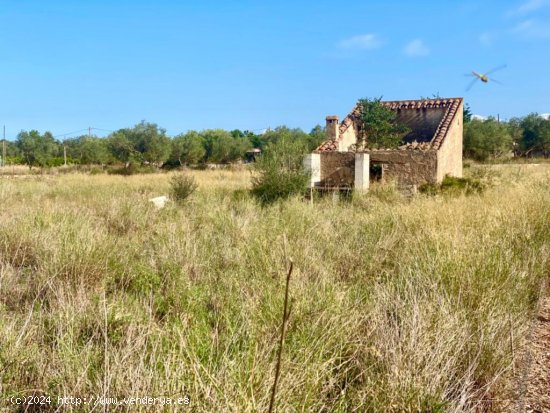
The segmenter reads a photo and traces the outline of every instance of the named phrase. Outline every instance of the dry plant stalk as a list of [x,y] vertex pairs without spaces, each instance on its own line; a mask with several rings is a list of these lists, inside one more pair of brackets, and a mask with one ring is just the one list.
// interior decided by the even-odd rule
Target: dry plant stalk
[[279,344],[275,375],[268,412],[270,413],[273,411],[275,400],[278,380],[280,373],[282,353],[284,344],[284,339],[285,337],[287,324],[290,313],[288,306],[289,287],[290,279],[293,269],[293,263],[290,259],[290,264],[286,279],[285,295],[283,312],[283,316],[281,328],[281,332]]

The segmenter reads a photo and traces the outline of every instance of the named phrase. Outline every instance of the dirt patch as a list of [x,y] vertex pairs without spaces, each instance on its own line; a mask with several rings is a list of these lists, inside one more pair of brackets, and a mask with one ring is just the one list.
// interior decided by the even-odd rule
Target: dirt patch
[[542,301],[535,323],[531,346],[531,364],[528,370],[523,405],[523,410],[518,410],[524,412],[535,413],[550,412],[550,296],[547,295]]
[[507,413],[546,413],[550,412],[550,291],[546,287],[544,296],[540,300],[527,347],[524,354],[522,355],[523,363],[522,373],[517,378],[517,397],[516,402],[510,405],[508,409],[503,409]]

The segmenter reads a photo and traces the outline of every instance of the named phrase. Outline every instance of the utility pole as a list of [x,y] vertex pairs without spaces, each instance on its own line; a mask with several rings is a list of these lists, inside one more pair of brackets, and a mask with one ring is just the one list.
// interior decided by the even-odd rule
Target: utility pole
[[64,155],[64,166],[67,166],[67,162],[66,147],[67,146],[63,145]]
[[93,128],[89,127],[88,130],[88,137],[91,138],[91,129]]
[[6,145],[5,128],[5,124],[3,127],[3,144],[2,161],[2,166],[5,166],[6,164]]

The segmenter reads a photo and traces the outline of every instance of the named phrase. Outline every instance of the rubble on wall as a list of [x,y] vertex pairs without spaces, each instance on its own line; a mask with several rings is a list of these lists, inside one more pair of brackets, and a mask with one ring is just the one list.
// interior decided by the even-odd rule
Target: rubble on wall
[[419,142],[415,140],[416,141],[410,142],[398,147],[399,150],[429,150],[431,147],[431,142]]
[[430,150],[432,147],[431,142],[420,142],[416,141],[410,142],[405,143],[397,148],[371,148],[367,146],[361,149],[357,149],[356,145],[351,145],[348,149],[348,151],[355,152],[362,152],[383,151],[387,151],[410,150],[416,150],[423,151]]

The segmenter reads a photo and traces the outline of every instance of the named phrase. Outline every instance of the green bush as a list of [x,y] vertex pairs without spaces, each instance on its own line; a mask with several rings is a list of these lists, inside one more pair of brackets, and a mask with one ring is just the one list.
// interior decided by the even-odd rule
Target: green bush
[[483,192],[488,185],[480,179],[472,178],[461,178],[449,176],[447,175],[440,184],[428,183],[419,187],[419,192],[431,195],[443,194],[456,195],[466,194],[466,195]]
[[43,166],[52,167],[58,167],[64,165],[64,158],[62,157],[51,157],[45,161]]
[[307,147],[301,142],[283,138],[277,142],[269,145],[259,159],[255,164],[257,174],[252,181],[253,187],[251,193],[255,197],[264,205],[272,203],[280,199],[285,199],[295,195],[304,194],[309,182],[309,174],[303,166],[303,158],[307,151]]
[[195,180],[192,176],[181,173],[172,177],[170,182],[171,184],[171,191],[173,200],[178,203],[182,204],[194,193],[198,186]]
[[89,174],[92,175],[96,175],[104,173],[104,168],[103,168],[99,166],[92,166],[89,170]]
[[128,176],[138,174],[144,174],[155,173],[159,171],[159,169],[152,165],[141,165],[132,163],[126,167],[122,166],[123,167],[112,167],[107,170],[108,174]]
[[181,163],[176,159],[168,159],[167,161],[163,163],[162,168],[164,170],[173,170],[178,169],[182,167]]
[[294,195],[303,194],[307,186],[308,178],[307,174],[290,171],[276,171],[272,170],[264,173],[261,177],[256,179],[251,193],[264,204],[268,204],[280,199],[284,199]]
[[25,159],[21,156],[7,156],[6,159],[6,165],[21,165],[25,164]]

